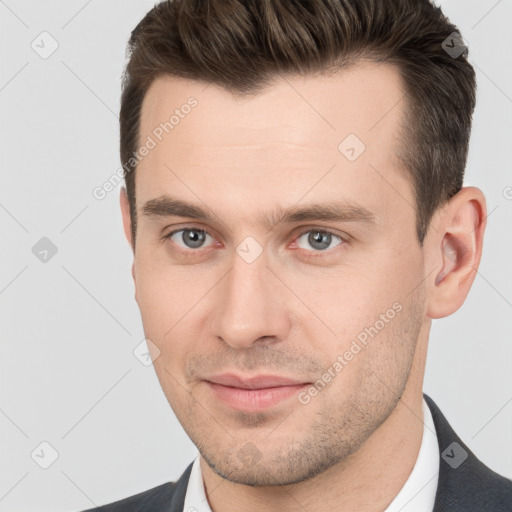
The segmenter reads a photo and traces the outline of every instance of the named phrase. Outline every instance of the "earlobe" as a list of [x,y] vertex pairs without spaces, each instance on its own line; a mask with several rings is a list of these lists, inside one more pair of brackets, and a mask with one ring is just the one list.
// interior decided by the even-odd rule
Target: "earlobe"
[[432,274],[428,304],[427,316],[433,319],[445,317],[453,313],[459,309],[465,300],[474,280],[481,258],[486,220],[486,204],[484,195],[479,189],[472,187],[467,187],[451,198],[440,217],[438,224],[437,236],[433,236],[428,249],[432,256],[430,259],[441,263],[441,268]]

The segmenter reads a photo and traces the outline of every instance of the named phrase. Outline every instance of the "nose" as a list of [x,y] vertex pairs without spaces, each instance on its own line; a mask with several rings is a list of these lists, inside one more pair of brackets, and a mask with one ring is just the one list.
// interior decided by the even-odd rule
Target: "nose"
[[267,268],[267,261],[263,254],[252,263],[248,263],[235,252],[231,270],[217,289],[218,294],[215,298],[215,308],[212,313],[213,317],[210,325],[212,334],[222,340],[234,349],[243,349],[258,345],[268,345],[277,343],[287,338],[290,330],[290,320],[286,305],[285,290],[272,271]]

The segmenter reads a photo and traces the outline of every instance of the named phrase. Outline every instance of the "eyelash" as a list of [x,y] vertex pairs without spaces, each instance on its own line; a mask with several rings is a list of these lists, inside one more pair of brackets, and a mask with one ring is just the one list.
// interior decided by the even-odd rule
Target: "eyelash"
[[[312,258],[321,257],[325,254],[330,254],[336,247],[347,244],[347,239],[327,229],[316,227],[312,227],[301,232],[295,237],[294,242],[305,234],[316,231],[324,234],[328,234],[340,240],[340,243],[333,248],[320,251],[320,250],[307,251],[314,253],[308,257]],[[215,238],[208,230],[194,226],[186,226],[179,229],[174,230],[162,237],[163,240],[170,239],[173,235],[182,231],[187,231],[187,230],[203,232],[215,240]],[[193,253],[197,253],[208,248],[188,249],[183,249],[180,245],[178,250],[182,252],[182,254],[190,255]],[[305,249],[298,248],[301,250],[307,250]]]

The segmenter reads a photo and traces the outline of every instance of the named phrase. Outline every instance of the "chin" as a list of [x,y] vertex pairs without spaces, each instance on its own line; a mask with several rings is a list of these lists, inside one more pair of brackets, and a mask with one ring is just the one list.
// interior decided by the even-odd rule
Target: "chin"
[[213,471],[221,477],[231,482],[254,487],[292,485],[308,480],[332,467],[348,456],[351,449],[344,452],[310,450],[302,446],[293,448],[289,445],[287,450],[278,452],[274,449],[269,448],[267,454],[262,453],[249,441],[238,449],[233,448],[223,455],[208,453],[201,447],[200,451],[201,455]]

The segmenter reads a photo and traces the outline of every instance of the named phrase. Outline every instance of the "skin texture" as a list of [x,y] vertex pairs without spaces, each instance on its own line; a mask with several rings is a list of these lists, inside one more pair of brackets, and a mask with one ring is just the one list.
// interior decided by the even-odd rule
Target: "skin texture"
[[[133,277],[146,337],[153,343],[155,371],[172,409],[201,454],[201,464],[207,497],[213,511],[256,510],[383,510],[399,492],[413,468],[422,439],[422,387],[431,320],[452,314],[462,305],[474,279],[481,255],[486,207],[482,192],[467,186],[436,212],[422,248],[416,238],[413,188],[395,155],[401,142],[399,129],[406,102],[399,72],[391,65],[361,62],[332,76],[281,77],[257,95],[243,100],[214,85],[161,76],[151,86],[143,102],[140,132],[141,142],[192,95],[199,103],[140,162],[136,173],[137,233],[134,254]],[[261,412],[238,411],[218,400],[204,380],[215,373],[230,372],[240,376],[281,375],[313,384],[323,376],[364,329],[374,325],[395,303],[400,309],[306,405],[295,395]],[[318,220],[281,223],[277,215],[271,227],[262,221],[276,209],[342,200],[359,204],[374,214],[375,222]],[[167,194],[210,210],[213,220],[143,214],[144,204]],[[356,134],[367,148],[355,161],[348,160],[337,147],[350,134]],[[202,246],[186,246],[179,232],[170,239],[162,236],[186,227],[208,232]],[[250,235],[263,250],[250,264],[235,249]],[[120,199],[126,237],[132,245],[127,197],[123,188]],[[311,234],[320,229],[333,233],[326,250],[319,250]]]

